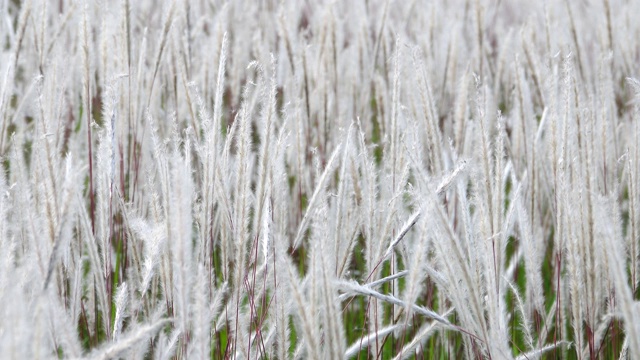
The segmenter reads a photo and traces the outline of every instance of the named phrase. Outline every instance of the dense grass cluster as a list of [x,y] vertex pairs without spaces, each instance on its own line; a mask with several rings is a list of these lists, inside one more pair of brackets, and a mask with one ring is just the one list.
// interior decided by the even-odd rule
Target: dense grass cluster
[[554,1],[424,0],[283,1],[275,0],[174,0],[160,1],[0,0],[0,359],[79,358],[112,359],[402,359],[406,358],[527,359],[639,359],[640,355],[640,81],[640,2],[625,0]]

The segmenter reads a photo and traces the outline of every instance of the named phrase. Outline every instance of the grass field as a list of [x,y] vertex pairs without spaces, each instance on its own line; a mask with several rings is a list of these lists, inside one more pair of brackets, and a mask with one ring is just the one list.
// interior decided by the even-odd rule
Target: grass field
[[640,21],[640,2],[625,0],[552,1],[426,0],[235,0],[98,1],[0,0],[0,358],[5,359],[612,359],[640,359]]

